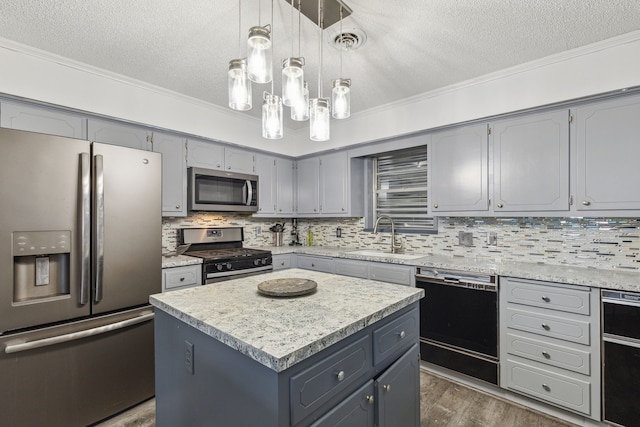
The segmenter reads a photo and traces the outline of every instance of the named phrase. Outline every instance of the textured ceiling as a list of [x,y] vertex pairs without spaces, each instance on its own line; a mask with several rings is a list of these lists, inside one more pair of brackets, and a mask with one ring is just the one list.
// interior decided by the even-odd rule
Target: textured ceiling
[[[341,77],[339,51],[327,43],[339,32],[339,23],[325,30],[323,78],[324,96],[330,95],[331,80],[339,77],[352,78],[352,114],[502,69],[640,29],[640,1],[631,0],[343,0],[354,12],[343,21],[343,30],[357,29],[366,33],[366,43],[358,49],[344,53]],[[245,39],[249,26],[270,22],[271,1],[262,0],[260,22],[258,18],[258,0],[242,0],[242,43],[239,47],[238,0],[3,0],[0,4],[0,36],[33,47],[225,107],[227,103],[227,69],[229,60],[246,54]],[[275,92],[280,92],[280,60],[298,53],[297,14],[292,17],[290,5],[284,0],[274,0]],[[317,27],[303,16],[300,53],[306,58],[305,74],[313,98],[317,96],[319,36]],[[253,110],[241,114],[260,115],[261,95],[270,85],[254,85]],[[287,119],[285,126],[292,128],[307,126]]]

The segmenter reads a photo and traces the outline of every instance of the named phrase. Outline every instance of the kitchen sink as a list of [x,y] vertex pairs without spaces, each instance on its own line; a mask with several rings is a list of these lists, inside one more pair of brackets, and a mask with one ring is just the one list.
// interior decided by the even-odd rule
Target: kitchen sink
[[389,252],[376,250],[358,250],[346,252],[349,254],[363,256],[378,257],[383,258],[411,260],[425,257],[428,255],[422,254],[396,253]]

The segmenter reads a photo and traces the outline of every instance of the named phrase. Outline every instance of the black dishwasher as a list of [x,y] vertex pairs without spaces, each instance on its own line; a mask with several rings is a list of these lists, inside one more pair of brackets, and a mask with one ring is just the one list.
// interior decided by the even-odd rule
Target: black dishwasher
[[636,293],[602,290],[603,342],[603,419],[624,426],[638,425],[640,418],[640,365],[640,294]]
[[419,268],[416,278],[416,286],[425,290],[425,297],[420,300],[420,350],[422,360],[498,385],[499,368],[498,359],[498,287],[495,276],[452,271],[436,270],[432,268]]

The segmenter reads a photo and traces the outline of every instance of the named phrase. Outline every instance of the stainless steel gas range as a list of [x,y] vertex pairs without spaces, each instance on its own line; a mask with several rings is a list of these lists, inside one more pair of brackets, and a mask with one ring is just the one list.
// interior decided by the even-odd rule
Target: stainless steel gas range
[[244,233],[242,227],[228,227],[226,228],[188,228],[179,230],[180,244],[190,245],[184,254],[190,256],[197,257],[203,259],[202,274],[206,285],[217,282],[273,271],[271,251],[243,247]]

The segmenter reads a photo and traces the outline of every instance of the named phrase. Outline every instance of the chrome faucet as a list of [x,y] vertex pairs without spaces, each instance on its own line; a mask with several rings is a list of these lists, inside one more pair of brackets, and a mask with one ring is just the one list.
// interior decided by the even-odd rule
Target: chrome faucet
[[388,219],[391,224],[391,253],[396,253],[397,249],[402,249],[402,243],[396,243],[395,226],[393,220],[390,216],[386,215],[380,215],[376,220],[374,226],[373,233],[377,233],[378,226],[381,219]]

